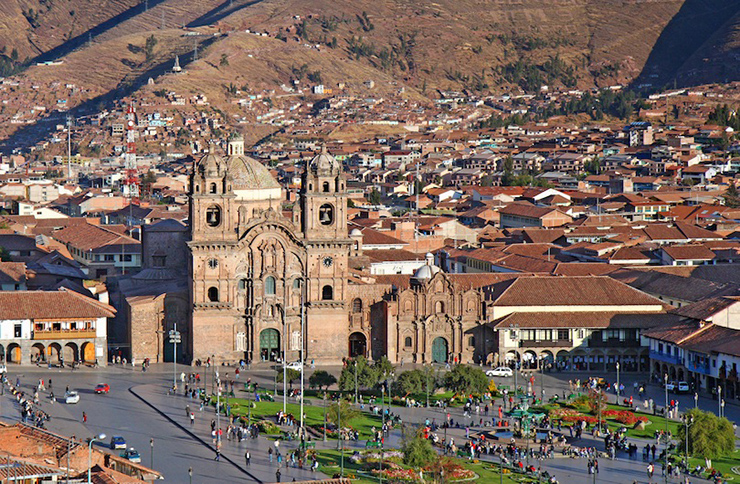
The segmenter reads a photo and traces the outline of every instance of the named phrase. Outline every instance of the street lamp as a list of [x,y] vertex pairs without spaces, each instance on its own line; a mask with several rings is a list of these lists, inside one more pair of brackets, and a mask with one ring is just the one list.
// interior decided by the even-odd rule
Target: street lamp
[[694,395],[695,409],[698,408],[698,400],[699,396],[697,391]]
[[669,442],[668,433],[668,387],[667,389],[668,381],[668,376],[667,372],[664,376],[665,398],[664,416],[665,424],[665,433],[664,437],[665,441],[665,446],[664,463],[663,465],[665,470],[664,475],[665,484],[668,484],[668,473],[667,469],[668,461]]
[[725,401],[726,400],[722,399],[720,405],[720,417],[723,418],[724,418],[724,413]]
[[717,387],[718,403],[718,414],[721,418],[722,410],[722,388],[719,384]]
[[689,447],[688,443],[689,437],[689,427],[694,423],[694,419],[693,415],[683,414],[683,421],[685,428],[685,466],[688,470],[689,460]]
[[[92,455],[92,446],[93,442],[97,441],[101,441],[106,438],[106,434],[102,433],[92,438],[89,441],[88,447],[89,447],[88,469],[87,484],[91,484],[91,477]],[[69,473],[69,468],[68,471]]]
[[357,405],[359,401],[358,398],[358,373],[357,362],[358,364],[356,357],[353,361],[354,371],[354,379],[355,401],[355,405]]
[[192,484],[192,467],[189,467],[188,471],[189,479],[189,483]]
[[[514,373],[515,381],[514,396],[516,401],[518,394],[518,383],[517,374],[519,367],[518,355],[518,351],[515,351]],[[510,337],[515,343],[518,339],[518,332],[519,324],[510,324]]]
[[324,404],[324,416],[323,437],[323,441],[326,442],[327,440],[326,430],[327,424],[327,410],[326,395],[326,391],[323,396]]
[[619,405],[620,387],[620,363],[617,361],[615,366],[616,368],[617,385],[616,392],[617,396],[616,400],[616,404]]
[[150,438],[150,469],[153,469],[153,456],[154,442],[153,438]]

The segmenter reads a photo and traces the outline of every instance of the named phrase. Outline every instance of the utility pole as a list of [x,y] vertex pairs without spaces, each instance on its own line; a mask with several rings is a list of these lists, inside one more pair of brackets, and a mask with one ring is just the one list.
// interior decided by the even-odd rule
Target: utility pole
[[354,380],[355,400],[355,405],[357,405],[359,401],[358,396],[358,375],[357,360],[355,357],[354,362]]
[[175,321],[173,329],[169,331],[169,342],[173,344],[173,391],[177,391],[177,344],[181,342],[181,333],[177,329],[177,324]]
[[616,369],[617,385],[616,392],[617,396],[616,400],[616,404],[619,405],[620,387],[620,365],[618,361],[616,363]]

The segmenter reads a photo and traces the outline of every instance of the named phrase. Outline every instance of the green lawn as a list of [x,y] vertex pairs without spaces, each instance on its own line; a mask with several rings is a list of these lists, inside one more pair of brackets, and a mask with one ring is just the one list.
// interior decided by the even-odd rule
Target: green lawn
[[[466,459],[456,459],[462,466],[475,472],[480,477],[476,480],[467,482],[499,483],[501,480],[498,466],[489,463],[479,462],[478,463],[470,462]],[[319,464],[319,471],[330,477],[340,473],[341,465],[341,452],[337,450],[321,450],[316,453]],[[369,484],[378,482],[378,478],[372,478],[368,476],[359,474],[362,470],[362,465],[353,463],[349,458],[354,451],[345,450],[344,457],[344,476],[352,475],[357,477],[356,483],[363,484]],[[516,475],[512,478],[510,473],[504,473],[503,484],[517,484],[523,482],[535,482],[534,479],[525,477],[520,475]]]
[[[363,412],[355,419],[349,422],[350,426],[360,433],[360,439],[366,440],[372,436],[371,427],[378,429],[382,426],[382,418],[379,416],[374,416]],[[276,414],[283,409],[283,403],[278,401],[272,402],[264,401],[256,402],[256,408],[251,409],[251,416],[252,420],[267,419],[273,422]],[[318,425],[323,425],[324,421],[324,406],[309,405],[309,403],[316,403],[316,399],[305,399],[304,404],[305,423],[307,426]],[[249,412],[248,404],[253,401],[242,398],[228,398],[227,401],[232,404],[232,414],[240,416],[248,416]],[[300,415],[300,404],[288,403],[286,408],[287,412],[296,416]],[[238,404],[237,408],[233,404]]]

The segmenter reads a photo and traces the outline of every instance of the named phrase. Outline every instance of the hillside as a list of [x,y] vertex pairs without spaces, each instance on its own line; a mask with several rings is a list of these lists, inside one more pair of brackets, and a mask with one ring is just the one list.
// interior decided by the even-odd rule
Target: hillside
[[[177,91],[203,90],[218,103],[228,102],[221,86],[248,86],[254,89],[273,89],[297,79],[305,85],[319,80],[328,86],[374,80],[389,89],[408,87],[411,94],[435,97],[438,89],[467,90],[483,94],[515,90],[535,92],[543,85],[578,89],[636,82],[658,86],[674,81],[685,85],[737,79],[740,73],[734,60],[740,47],[740,3],[721,0],[440,0],[431,3],[417,0],[348,0],[336,3],[325,0],[201,0],[101,0],[10,0],[0,3],[0,64],[9,62],[10,51],[17,50],[16,63],[27,57],[39,60],[64,60],[63,66],[32,67],[24,73],[34,79],[64,79],[84,87],[82,101],[97,96],[120,96],[167,71],[177,54],[187,66],[198,44],[199,58],[183,75],[159,80],[155,83]],[[153,54],[143,60],[144,41],[153,34],[159,41]],[[221,56],[227,57],[230,66],[220,66]],[[248,34],[246,30],[267,34],[263,36]]]

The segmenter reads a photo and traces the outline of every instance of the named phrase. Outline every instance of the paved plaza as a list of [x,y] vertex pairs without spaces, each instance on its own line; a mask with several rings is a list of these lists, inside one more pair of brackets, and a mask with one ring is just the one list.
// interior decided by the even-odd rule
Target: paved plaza
[[[47,389],[42,398],[41,408],[53,418],[46,425],[50,430],[82,439],[104,432],[107,436],[121,435],[142,454],[142,465],[151,466],[163,473],[166,482],[181,483],[189,482],[188,469],[192,467],[192,483],[257,482],[274,482],[277,464],[268,462],[267,449],[274,444],[265,437],[244,440],[240,443],[223,439],[221,462],[215,461],[215,449],[210,434],[210,423],[216,416],[212,407],[200,411],[196,402],[181,395],[169,395],[168,390],[172,385],[173,369],[171,364],[151,365],[147,372],[119,366],[97,369],[82,368],[78,370],[10,367],[8,377],[13,382],[20,379],[22,389],[30,392],[40,378],[52,383],[52,390],[59,399],[67,386],[80,392],[81,398],[79,404],[50,403]],[[600,459],[596,481],[606,483],[647,483],[646,466],[638,452],[637,460],[628,460],[624,454],[614,460]],[[541,462],[542,469],[554,474],[561,484],[592,483],[595,479],[587,473],[586,459],[573,459],[559,456]],[[441,422],[445,419],[442,409],[392,407],[392,412],[400,415],[404,422],[419,424],[428,418]],[[552,373],[543,375],[545,395],[559,394],[568,389],[568,379],[587,378],[585,374]],[[274,372],[268,366],[241,373],[241,381],[251,378],[265,388],[272,389]],[[0,417],[7,422],[17,422],[21,415],[14,399],[7,394],[0,398]],[[282,481],[319,479],[326,476],[306,470],[283,467]],[[584,434],[583,438],[572,442],[576,447],[593,446],[603,449],[603,441]],[[664,399],[663,388],[650,384],[647,396],[662,406]],[[694,407],[693,395],[671,395],[670,399],[678,399],[680,410]],[[725,409],[726,416],[734,423],[740,415],[740,407],[731,402]],[[459,446],[465,441],[465,430],[453,428],[447,431]],[[699,401],[700,408],[717,412],[717,402],[702,396]],[[112,391],[107,395],[93,394],[94,385],[101,382],[109,383]],[[393,430],[387,439],[387,447],[398,447],[401,430]],[[623,374],[622,380],[629,395],[634,378],[643,378]],[[450,409],[453,420],[467,423],[461,409]],[[283,442],[279,445],[284,455],[296,447],[297,442]],[[192,426],[185,410],[188,404],[197,416]],[[317,442],[317,448],[336,448],[336,442]],[[244,452],[251,452],[251,466],[245,466]],[[510,378],[497,379],[497,383],[514,385]],[[349,447],[364,448],[364,442],[351,442]],[[652,482],[663,482],[659,469]],[[646,441],[633,439],[641,450]],[[190,367],[180,366],[178,371],[193,371]],[[341,368],[329,368],[337,377]],[[197,368],[203,378],[206,367]],[[82,422],[83,411],[87,416],[87,423]],[[668,482],[684,482],[682,477]],[[541,386],[538,380],[535,386],[538,392]],[[693,478],[691,482],[707,482]]]

